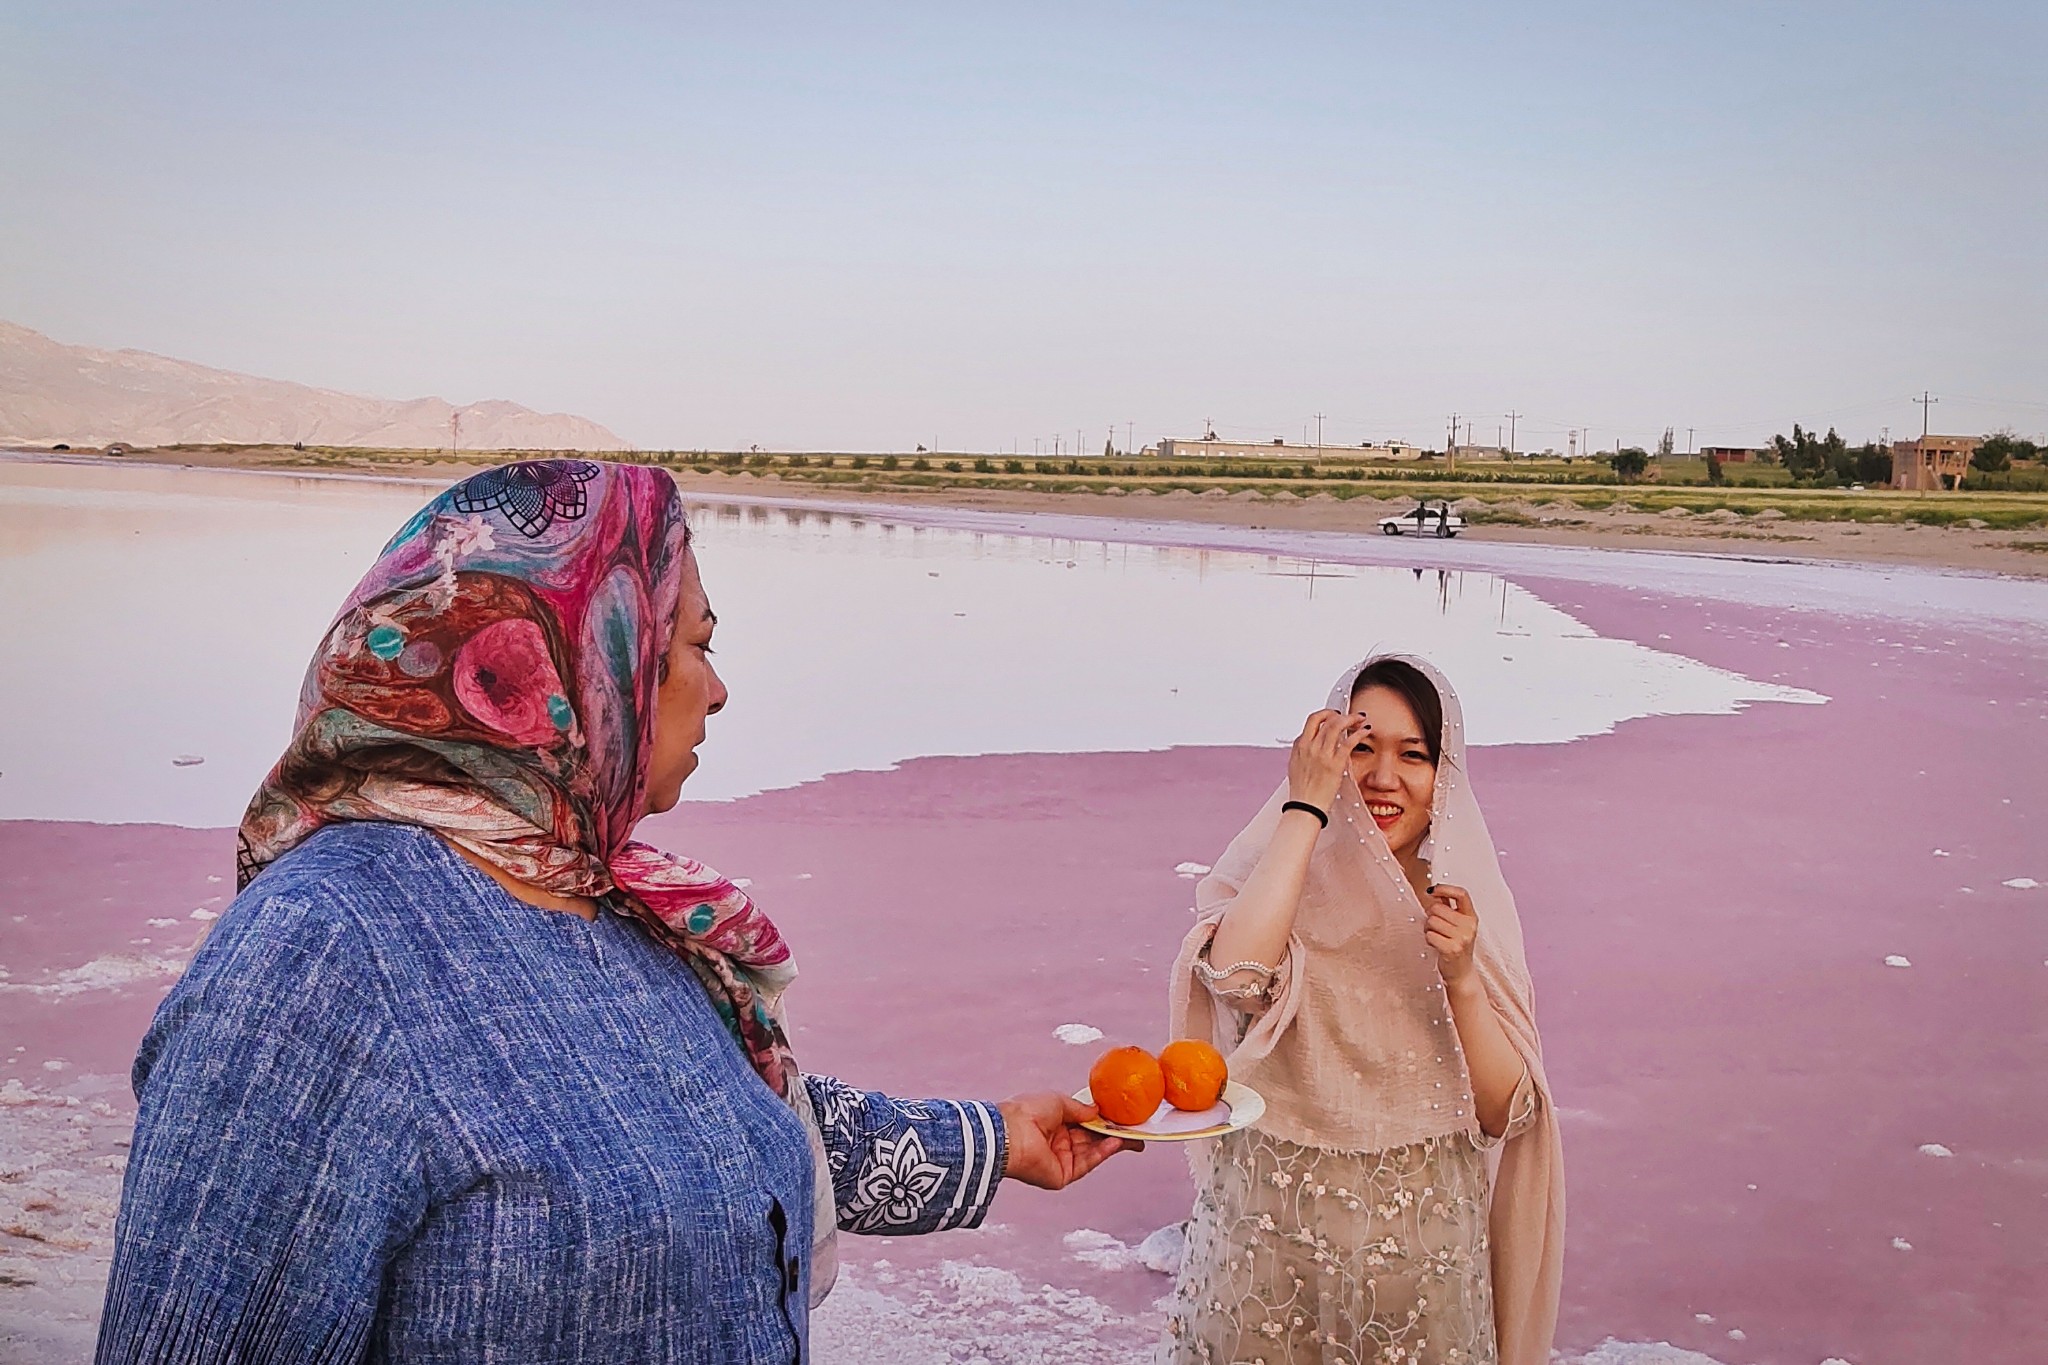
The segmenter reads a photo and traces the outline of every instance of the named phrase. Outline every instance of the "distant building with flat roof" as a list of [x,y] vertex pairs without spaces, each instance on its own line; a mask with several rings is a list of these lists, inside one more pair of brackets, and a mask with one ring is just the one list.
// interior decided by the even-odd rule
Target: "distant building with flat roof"
[[1972,457],[1983,442],[1981,437],[1929,435],[1915,440],[1895,442],[1892,451],[1892,485],[1895,489],[1941,491],[1962,489]]
[[1266,443],[1228,441],[1213,439],[1164,438],[1159,442],[1157,452],[1160,459],[1248,459],[1308,461],[1416,460],[1425,454],[1420,449],[1404,442],[1364,443],[1358,446],[1327,444],[1319,446],[1289,443],[1279,438]]
[[1769,452],[1763,449],[1756,448],[1708,445],[1699,448],[1699,457],[1703,459],[1717,459],[1723,463],[1765,462],[1769,457]]

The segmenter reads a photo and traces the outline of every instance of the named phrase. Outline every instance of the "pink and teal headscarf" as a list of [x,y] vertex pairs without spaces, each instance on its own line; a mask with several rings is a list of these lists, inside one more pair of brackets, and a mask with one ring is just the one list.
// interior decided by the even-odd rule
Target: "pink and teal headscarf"
[[744,892],[709,867],[630,839],[644,802],[658,674],[671,642],[690,532],[675,484],[663,469],[575,460],[507,464],[470,477],[437,497],[404,525],[342,607],[306,673],[292,742],[255,795],[240,826],[239,885],[328,823],[371,820],[423,825],[525,883],[562,894],[603,897],[687,960],[770,1089],[792,1102],[793,1061],[774,1010],[795,969],[786,943]]

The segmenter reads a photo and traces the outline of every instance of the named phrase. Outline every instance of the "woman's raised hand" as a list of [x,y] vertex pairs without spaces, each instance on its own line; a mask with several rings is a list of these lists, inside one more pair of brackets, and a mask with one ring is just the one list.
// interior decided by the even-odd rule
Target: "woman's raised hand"
[[1368,727],[1363,716],[1325,709],[1310,714],[1291,750],[1288,771],[1290,800],[1301,801],[1327,813],[1332,809],[1341,781],[1347,776],[1350,756],[1360,734]]
[[1425,932],[1426,943],[1436,952],[1441,977],[1450,988],[1459,986],[1472,978],[1479,921],[1468,891],[1448,883],[1429,886]]

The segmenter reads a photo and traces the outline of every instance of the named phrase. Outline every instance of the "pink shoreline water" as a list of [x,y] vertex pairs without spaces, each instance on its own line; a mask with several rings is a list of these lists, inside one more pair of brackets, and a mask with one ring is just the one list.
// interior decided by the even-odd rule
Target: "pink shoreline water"
[[[1565,1124],[1573,1206],[1561,1346],[1585,1350],[1603,1337],[1669,1341],[1733,1362],[2034,1361],[2048,1348],[2048,892],[2004,889],[2008,877],[2048,878],[2048,728],[2040,638],[1799,614],[1517,576],[1597,630],[1831,695],[1828,707],[1764,706],[1734,717],[1651,718],[1573,745],[1479,750],[1472,767],[1523,910],[1553,1079]],[[1057,1024],[1089,1022],[1114,1040],[1159,1041],[1165,966],[1186,924],[1192,886],[1171,871],[1182,860],[1209,861],[1278,775],[1277,753],[1239,748],[927,760],[717,806],[686,805],[647,833],[752,880],[802,954],[797,1046],[807,1065],[900,1093],[975,1094],[1078,1085],[1096,1048],[1057,1043]],[[0,959],[20,984],[112,952],[148,952],[193,937],[187,913],[227,888],[232,839],[223,831],[0,823]],[[1165,1147],[1120,1161],[1063,1197],[1008,1189],[981,1234],[855,1248],[855,1262],[975,1256],[1138,1312],[1164,1290],[1162,1276],[1092,1270],[1065,1255],[1060,1234],[1087,1226],[1133,1242],[1187,1210],[1181,1156]],[[159,990],[154,983],[59,998],[0,992],[0,1036],[29,1050],[0,1076],[58,1089],[85,1073],[121,1078]]]

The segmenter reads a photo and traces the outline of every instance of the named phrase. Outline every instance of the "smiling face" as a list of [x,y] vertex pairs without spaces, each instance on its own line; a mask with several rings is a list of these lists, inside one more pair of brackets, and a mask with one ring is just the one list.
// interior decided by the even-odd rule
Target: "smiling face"
[[1406,697],[1386,686],[1366,686],[1353,695],[1352,712],[1365,717],[1369,728],[1362,734],[1350,760],[1350,771],[1370,814],[1398,858],[1411,854],[1428,832],[1437,771],[1423,727]]
[[644,809],[649,815],[671,809],[678,802],[682,785],[698,764],[695,748],[704,741],[707,717],[723,708],[728,694],[710,660],[712,635],[717,623],[703,586],[693,551],[684,556],[681,592],[672,643],[663,663],[663,675],[655,696],[653,730]]

